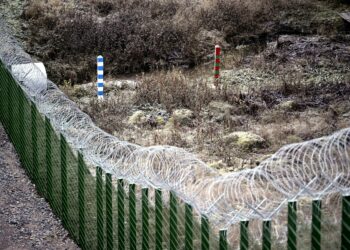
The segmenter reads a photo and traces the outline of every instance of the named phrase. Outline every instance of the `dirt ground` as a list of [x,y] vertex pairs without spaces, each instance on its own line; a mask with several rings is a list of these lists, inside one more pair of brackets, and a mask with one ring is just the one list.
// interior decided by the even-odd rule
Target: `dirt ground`
[[47,202],[36,193],[35,186],[30,180],[21,166],[13,146],[10,142],[1,124],[0,125],[0,250],[5,249],[9,250],[36,249],[80,249],[69,237],[68,233],[62,226],[58,218],[56,218]]

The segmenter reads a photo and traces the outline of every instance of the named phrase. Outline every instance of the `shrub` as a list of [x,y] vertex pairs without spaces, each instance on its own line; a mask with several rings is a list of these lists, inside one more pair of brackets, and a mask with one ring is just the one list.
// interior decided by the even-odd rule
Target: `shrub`
[[[202,0],[201,3],[181,0],[121,0],[117,1],[105,0],[95,0],[81,1],[78,6],[72,1],[42,0],[38,1],[30,0],[22,17],[30,20],[30,28],[35,37],[30,42],[30,47],[37,48],[39,44],[40,50],[36,50],[37,56],[53,60],[63,60],[68,63],[84,69],[78,70],[84,72],[91,72],[88,77],[90,81],[95,74],[94,63],[96,55],[101,54],[106,57],[106,73],[114,75],[122,73],[128,73],[146,71],[157,69],[168,69],[174,66],[192,67],[205,61],[212,52],[215,41],[203,42],[201,34],[206,31],[216,30],[223,34],[223,44],[228,42],[233,45],[266,36],[264,26],[267,22],[275,21],[271,17],[278,19],[279,11],[289,8],[296,1],[276,0],[245,1],[235,0]],[[89,80],[84,76],[80,77],[78,73],[78,82]],[[62,81],[62,79],[52,79],[56,81]]]

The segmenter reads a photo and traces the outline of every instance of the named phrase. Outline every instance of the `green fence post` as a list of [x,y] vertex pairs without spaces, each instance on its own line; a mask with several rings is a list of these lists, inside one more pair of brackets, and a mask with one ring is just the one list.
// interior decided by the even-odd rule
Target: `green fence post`
[[136,250],[137,242],[136,235],[137,237],[136,224],[136,201],[135,184],[130,184],[129,187],[129,238],[130,250]]
[[264,220],[263,222],[263,226],[262,243],[262,249],[265,250],[270,250],[271,248],[272,243],[271,240],[271,221],[269,220]]
[[125,248],[125,203],[124,205],[125,200],[124,181],[121,179],[119,179],[118,182],[118,249],[120,250],[124,250]]
[[201,249],[204,250],[209,250],[209,221],[207,217],[203,215],[202,214],[201,221]]
[[68,186],[67,176],[67,146],[66,141],[63,135],[61,133],[60,136],[60,151],[61,177],[61,181],[62,191],[61,189],[62,195],[62,218],[63,224],[67,229],[68,227],[68,191],[67,184]]
[[170,229],[169,227],[170,236],[169,234],[170,240],[170,250],[177,250],[178,248],[178,231],[177,222],[178,224],[177,217],[178,217],[177,212],[177,199],[175,194],[171,191],[170,194],[170,204],[169,219]]
[[219,235],[219,250],[226,250],[228,249],[227,236],[227,230],[220,230]]
[[27,166],[28,168],[28,166],[24,156],[25,154],[25,135],[24,122],[25,124],[24,115],[24,95],[20,86],[18,84],[19,98],[18,112],[19,120],[18,118],[19,126],[19,144],[20,142],[19,149],[19,153],[22,165],[24,166],[27,172],[28,172]]
[[341,246],[341,250],[346,250],[350,249],[350,196],[343,196],[342,201],[342,227]]
[[297,202],[293,201],[294,202],[288,202],[288,238],[287,242],[288,250],[296,250],[297,248]]
[[32,144],[32,164],[31,168],[33,168],[30,170],[31,176],[34,181],[37,186],[38,184],[39,179],[38,172],[38,144],[37,125],[37,113],[36,108],[34,102],[31,102],[31,124]]
[[241,221],[240,224],[240,250],[248,250],[249,248],[249,230],[248,232],[249,221]]
[[110,173],[106,173],[106,228],[107,246],[107,250],[109,250],[113,249],[114,240],[113,237],[113,205],[112,198],[113,194],[112,181],[112,176]]
[[320,250],[321,248],[321,200],[313,200],[312,203],[312,221],[311,244],[312,250]]
[[11,91],[10,93],[11,88],[7,74],[6,75],[6,92],[5,97],[6,103],[6,107],[3,107],[3,109],[7,111],[4,112],[8,115],[6,115],[5,124],[6,125],[5,127],[9,135],[10,131],[11,123],[10,119],[10,115],[9,111],[10,111],[9,105],[10,107],[10,102],[11,96],[10,98]]
[[146,250],[149,249],[149,211],[148,190],[147,188],[143,188],[142,191],[142,250]]
[[104,248],[104,219],[103,198],[103,187],[102,170],[99,166],[96,169],[96,193],[97,219],[97,249],[99,250],[103,250]]
[[5,70],[3,65],[1,61],[0,62],[0,121],[3,125],[5,128],[4,122],[5,124],[4,118],[5,120],[5,113],[4,109],[5,105],[5,90],[6,84],[4,76],[4,70]]
[[49,202],[52,202],[53,195],[52,190],[53,192],[52,185],[53,181],[52,158],[51,136],[51,127],[49,118],[45,117],[45,143],[46,145],[45,150],[46,168],[47,172],[46,170],[47,178],[46,176],[47,182],[46,181],[47,186],[46,188],[47,190],[47,197]]
[[80,245],[82,249],[86,249],[86,242],[85,213],[85,169],[83,157],[81,153],[79,151],[78,156],[78,193],[79,213],[79,245]]
[[194,225],[193,220],[193,209],[191,205],[186,203],[185,206],[185,250],[193,250],[193,233],[194,235],[193,228]]
[[162,191],[157,189],[155,191],[155,242],[155,249],[158,250],[162,250],[163,234],[163,213],[162,215],[163,210]]
[[8,132],[9,137],[13,143],[13,128],[14,120],[13,103],[13,92],[11,88],[11,86],[8,82],[7,87],[8,96],[7,94],[8,99],[8,103],[7,101],[8,107],[8,116],[9,114],[8,120],[8,124],[9,124],[8,128],[9,134]]
[[19,146],[18,141],[19,137],[18,128],[19,123],[18,118],[18,112],[17,114],[18,108],[18,100],[19,98],[18,93],[19,95],[18,91],[19,85],[18,87],[17,83],[12,80],[13,85],[12,86],[11,91],[12,89],[12,98],[11,96],[12,102],[12,108],[11,119],[13,120],[12,125],[12,142],[15,148],[16,152],[20,151],[19,150]]
[[5,94],[6,84],[4,79],[3,78],[3,67],[1,63],[0,61],[0,121],[3,125],[5,129],[5,102]]

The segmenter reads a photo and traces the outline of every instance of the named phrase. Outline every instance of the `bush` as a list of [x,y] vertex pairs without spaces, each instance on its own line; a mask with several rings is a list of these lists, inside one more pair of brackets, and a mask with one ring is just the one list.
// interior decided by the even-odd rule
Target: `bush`
[[[203,42],[200,35],[205,31],[217,30],[223,34],[224,43],[228,42],[234,45],[257,36],[264,35],[263,25],[271,20],[272,16],[279,17],[278,12],[291,6],[295,1],[277,0],[244,1],[236,0],[204,0],[200,3],[181,0],[131,0],[127,1],[95,0],[84,1],[76,5],[69,1],[46,0],[37,1],[31,0],[28,4],[24,13],[23,17],[30,20],[30,29],[36,37],[29,42],[32,48],[40,47],[36,55],[42,58],[61,60],[75,67],[85,67],[79,71],[90,72],[90,81],[95,75],[94,63],[96,55],[101,54],[106,58],[106,73],[114,75],[122,73],[129,73],[161,69],[168,69],[173,66],[192,67],[205,61],[212,52],[216,41]],[[84,77],[78,77],[78,82],[89,80]],[[63,81],[63,79],[52,79],[56,81]],[[58,74],[52,72],[53,77]]]
[[179,107],[193,109],[194,111],[196,104],[197,106],[196,100],[198,96],[198,91],[196,87],[189,83],[185,76],[181,72],[177,70],[173,70],[172,72],[161,72],[142,77],[138,86],[136,90],[136,102],[139,104],[160,104],[164,105],[167,110],[170,111]]

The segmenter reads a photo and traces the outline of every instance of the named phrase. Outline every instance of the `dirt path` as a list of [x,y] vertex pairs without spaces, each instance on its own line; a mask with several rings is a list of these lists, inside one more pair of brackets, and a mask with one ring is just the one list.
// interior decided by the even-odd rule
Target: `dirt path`
[[24,249],[79,249],[75,243],[68,237],[68,233],[62,226],[51,210],[48,203],[36,193],[35,187],[30,181],[24,170],[20,166],[19,161],[13,146],[10,142],[0,122],[0,250],[5,249],[21,250]]

